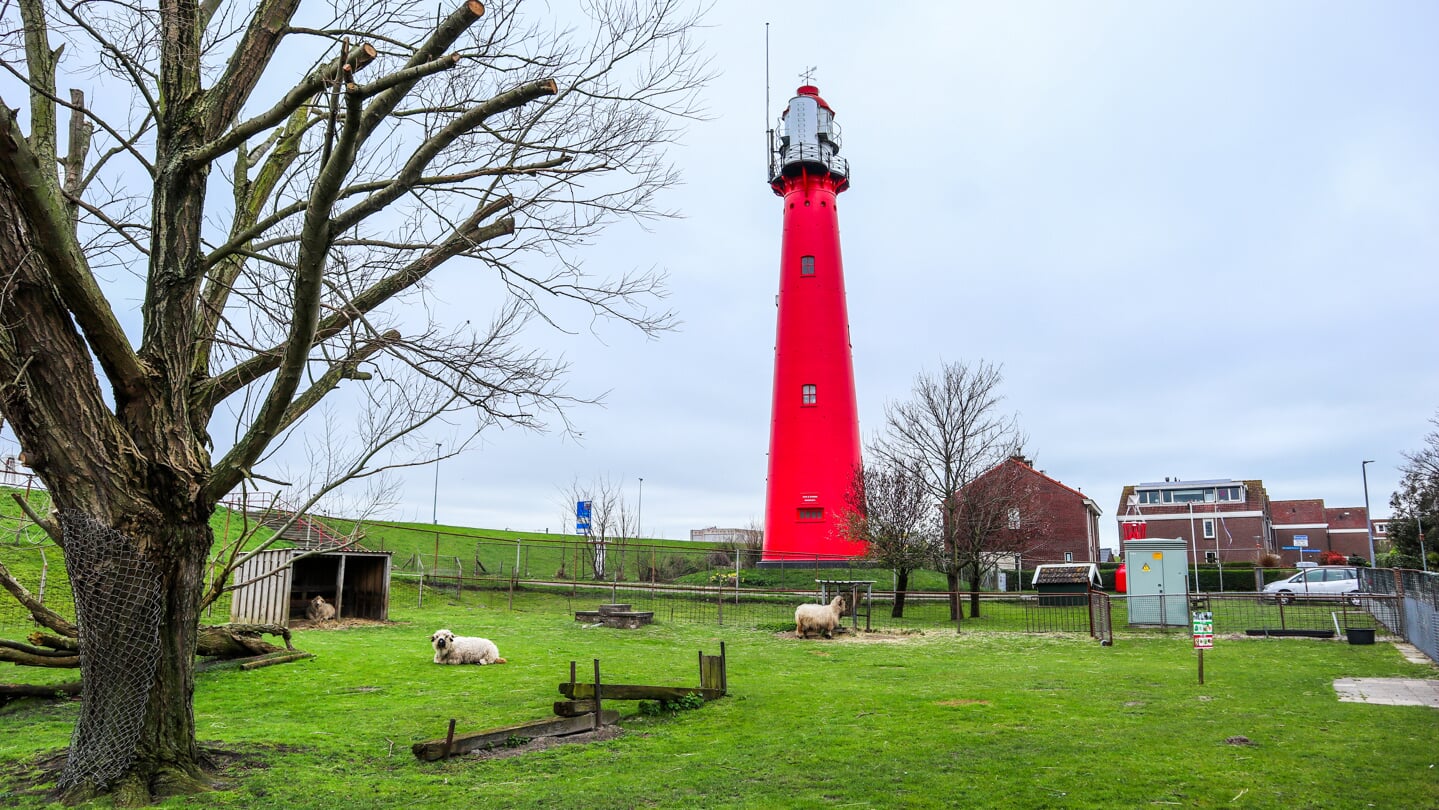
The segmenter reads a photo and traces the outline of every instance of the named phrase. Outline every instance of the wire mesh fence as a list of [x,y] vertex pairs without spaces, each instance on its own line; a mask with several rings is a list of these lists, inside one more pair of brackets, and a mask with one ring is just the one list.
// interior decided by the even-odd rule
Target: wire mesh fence
[[[11,537],[0,543],[0,560],[23,587],[45,607],[73,622],[75,618],[73,594],[70,580],[65,570],[64,556],[56,545],[46,537],[42,540],[15,542]],[[0,637],[19,638],[38,628],[27,608],[7,594],[0,594]]]
[[1439,661],[1439,573],[1402,569],[1382,569],[1376,570],[1360,569],[1360,590],[1389,594],[1397,603],[1395,615],[1385,617],[1384,625],[1414,645],[1433,660]]
[[[1144,605],[1145,598],[1095,592],[1063,595],[984,593],[907,592],[900,601],[893,591],[874,590],[867,605],[848,610],[842,622],[848,628],[892,632],[920,631],[1050,633],[1085,635],[1113,643],[1116,632],[1162,632],[1189,634],[1191,609],[1213,612],[1215,634],[1270,636],[1301,635],[1343,637],[1353,628],[1373,629],[1379,638],[1402,638],[1403,608],[1396,596],[1379,594],[1320,596],[1286,602],[1249,592],[1204,594],[1180,598],[1168,607],[1173,614],[1164,621],[1153,621],[1154,607]],[[820,590],[732,588],[625,583],[595,583],[467,577],[461,580],[425,577],[425,589],[453,598],[479,600],[488,607],[522,606],[526,610],[547,610],[569,613],[595,609],[598,604],[623,603],[638,611],[652,611],[656,622],[681,622],[778,630],[792,629],[794,610],[799,604],[822,601]],[[417,582],[421,578],[401,573],[396,578]]]

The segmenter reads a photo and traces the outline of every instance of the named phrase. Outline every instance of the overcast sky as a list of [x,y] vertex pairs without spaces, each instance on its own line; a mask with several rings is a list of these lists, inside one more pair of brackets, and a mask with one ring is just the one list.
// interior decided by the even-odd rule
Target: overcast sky
[[[611,230],[583,258],[597,272],[665,268],[681,329],[654,342],[617,325],[567,321],[568,334],[535,326],[531,340],[573,363],[570,391],[607,400],[569,414],[583,438],[497,429],[466,454],[401,475],[401,501],[388,518],[556,533],[571,523],[562,490],[607,476],[639,507],[645,536],[685,537],[692,528],[757,524],[763,515],[782,211],[766,182],[765,131],[809,70],[841,123],[853,181],[839,208],[862,436],[873,437],[887,402],[908,397],[915,375],[946,362],[1003,364],[1005,407],[1017,413],[1037,468],[1093,497],[1102,509],[1103,545],[1117,547],[1115,511],[1122,486],[1172,477],[1262,479],[1272,499],[1319,498],[1336,507],[1364,504],[1361,462],[1369,458],[1369,493],[1376,515],[1386,514],[1404,451],[1419,448],[1439,405],[1439,344],[1434,325],[1439,289],[1439,4],[1428,2],[1022,2],[783,4],[720,0],[701,34],[720,74],[704,92],[711,119],[691,125],[672,152],[687,181],[662,201],[684,218]],[[500,306],[465,286],[475,269],[445,266],[433,279],[439,305],[481,321]],[[769,96],[766,104],[766,22],[769,26]]]
[[[863,436],[873,436],[887,401],[907,397],[915,374],[946,361],[1002,363],[1007,407],[1018,413],[1037,467],[1098,501],[1105,546],[1117,546],[1114,516],[1122,485],[1171,477],[1262,479],[1272,499],[1323,498],[1329,505],[1363,505],[1362,461],[1369,458],[1369,495],[1376,514],[1386,514],[1404,451],[1418,448],[1439,403],[1439,342],[1434,332],[1439,239],[1439,6],[1431,3],[1117,3],[793,4],[718,2],[703,34],[722,74],[706,91],[712,120],[691,126],[675,153],[687,180],[667,201],[685,217],[641,231],[618,229],[588,259],[593,267],[667,267],[682,330],[655,342],[605,326],[563,343],[578,391],[608,390],[607,406],[574,412],[584,443],[512,431],[493,434],[481,449],[440,465],[438,521],[496,528],[560,530],[562,486],[608,475],[641,503],[644,534],[678,538],[704,525],[741,526],[763,518],[781,207],[765,181],[764,129],[795,90],[806,67],[841,122],[853,180],[839,207]],[[403,518],[430,519],[435,470],[418,470],[407,479]],[[765,22],[770,23],[770,97],[765,115]]]

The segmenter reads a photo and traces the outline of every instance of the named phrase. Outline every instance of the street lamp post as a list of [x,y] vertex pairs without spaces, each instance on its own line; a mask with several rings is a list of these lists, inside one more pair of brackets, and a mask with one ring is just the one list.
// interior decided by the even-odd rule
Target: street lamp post
[[432,506],[432,524],[437,525],[437,505],[440,455],[442,444],[437,442],[436,449],[434,487],[434,500]]
[[643,477],[639,477],[639,489],[636,524],[636,539],[641,538],[642,522],[642,507],[643,485]]
[[1422,521],[1422,515],[1416,509],[1416,520],[1417,536],[1422,570],[1428,573],[1427,562],[1427,556],[1425,548],[1423,524]]
[[[432,505],[432,525],[437,526],[437,507],[439,472],[439,465],[442,443],[436,443],[435,475],[434,480],[434,499]],[[436,527],[434,534],[434,550],[432,564],[434,570],[438,570],[439,535]]]
[[1364,460],[1361,465],[1361,472],[1363,479],[1366,513],[1366,533],[1368,541],[1368,546],[1370,567],[1374,568],[1376,564],[1372,526],[1372,515],[1370,511],[1370,505],[1369,494],[1367,484],[1367,465],[1375,462],[1372,460]]
[[1193,578],[1194,584],[1194,591],[1197,595],[1200,591],[1197,551],[1197,538],[1194,523],[1193,502],[1188,502],[1189,518],[1189,523],[1191,546],[1192,562],[1194,574]]

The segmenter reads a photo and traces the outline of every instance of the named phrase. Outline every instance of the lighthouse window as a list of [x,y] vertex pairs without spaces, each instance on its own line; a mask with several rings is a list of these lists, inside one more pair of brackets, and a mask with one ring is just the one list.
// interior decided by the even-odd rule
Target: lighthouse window
[[798,511],[798,519],[801,521],[818,521],[823,519],[823,508],[800,508]]
[[802,405],[815,405],[817,401],[817,386],[813,384],[806,384],[802,386]]
[[815,273],[815,260],[813,256],[803,256],[801,259],[801,272],[802,276],[813,276]]

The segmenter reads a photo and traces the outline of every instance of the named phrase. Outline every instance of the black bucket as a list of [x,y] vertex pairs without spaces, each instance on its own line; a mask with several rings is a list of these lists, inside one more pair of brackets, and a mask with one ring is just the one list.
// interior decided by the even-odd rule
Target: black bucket
[[1346,631],[1348,642],[1352,645],[1373,645],[1375,642],[1375,632],[1374,628],[1348,628]]

